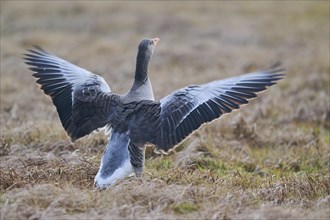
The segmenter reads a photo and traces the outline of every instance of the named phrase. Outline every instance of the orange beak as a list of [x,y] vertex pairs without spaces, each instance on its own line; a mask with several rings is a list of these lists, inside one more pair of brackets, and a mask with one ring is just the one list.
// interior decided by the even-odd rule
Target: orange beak
[[160,40],[160,39],[156,37],[157,38],[153,38],[152,41],[154,44],[154,45],[158,45],[157,44]]

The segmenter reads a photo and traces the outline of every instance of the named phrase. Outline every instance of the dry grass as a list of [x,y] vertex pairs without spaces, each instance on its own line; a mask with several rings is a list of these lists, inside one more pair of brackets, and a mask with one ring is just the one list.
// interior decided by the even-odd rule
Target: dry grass
[[[307,2],[210,2],[206,3],[164,2],[79,2],[1,1],[1,96],[0,192],[1,219],[143,219],[304,219],[330,219],[330,100],[329,29],[329,1]],[[101,74],[109,83],[113,91],[124,92],[130,87],[135,64],[136,46],[143,37],[161,37],[152,61],[150,72],[156,98],[160,98],[174,90],[192,83],[201,83],[265,67],[281,60],[287,71],[286,78],[263,94],[249,105],[202,128],[169,155],[156,155],[148,148],[145,172],[142,178],[130,177],[103,191],[93,189],[93,179],[97,171],[101,155],[107,140],[101,133],[91,135],[73,144],[67,138],[61,126],[54,108],[48,99],[39,90],[21,58],[24,49],[36,44],[91,71]]]

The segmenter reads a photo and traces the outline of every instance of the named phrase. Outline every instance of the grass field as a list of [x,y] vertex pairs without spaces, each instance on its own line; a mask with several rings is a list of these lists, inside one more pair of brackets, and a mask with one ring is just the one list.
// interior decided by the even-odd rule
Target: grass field
[[[1,96],[0,193],[1,219],[143,219],[330,219],[330,113],[329,16],[329,1],[259,1],[237,2],[123,2],[97,1],[93,2],[63,1],[1,1]],[[150,74],[156,98],[159,99],[172,91],[193,83],[199,84],[264,68],[278,61],[286,68],[286,77],[250,103],[238,110],[202,127],[169,155],[156,155],[150,146],[147,151],[146,168],[141,178],[133,177],[126,178],[110,188],[101,191],[93,189],[93,182],[107,138],[101,133],[92,134],[72,144],[67,137],[50,100],[42,94],[22,59],[22,53],[33,45],[39,45],[57,55],[104,77],[114,92],[123,93],[130,88],[133,77],[137,47],[140,39],[158,36],[161,40],[155,51],[150,68]]]

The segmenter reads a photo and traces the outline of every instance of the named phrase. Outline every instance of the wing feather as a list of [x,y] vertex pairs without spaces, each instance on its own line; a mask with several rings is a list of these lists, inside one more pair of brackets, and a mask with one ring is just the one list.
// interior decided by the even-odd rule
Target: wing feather
[[85,135],[98,128],[106,125],[109,121],[108,113],[109,109],[109,102],[113,101],[110,88],[103,78],[60,58],[47,52],[41,48],[36,46],[34,50],[27,50],[30,52],[24,55],[25,63],[29,65],[34,77],[37,78],[36,82],[40,85],[45,94],[50,96],[57,110],[61,123],[73,141]]
[[265,70],[226,79],[211,82],[206,84],[189,86],[178,90],[160,100],[160,108],[161,106],[159,132],[151,142],[160,150],[168,151],[184,139],[203,124],[218,118],[225,113],[229,113],[238,108],[243,104],[247,104],[251,98],[257,97],[256,93],[266,90],[268,86],[273,85],[285,75],[281,73],[285,70],[276,65]]

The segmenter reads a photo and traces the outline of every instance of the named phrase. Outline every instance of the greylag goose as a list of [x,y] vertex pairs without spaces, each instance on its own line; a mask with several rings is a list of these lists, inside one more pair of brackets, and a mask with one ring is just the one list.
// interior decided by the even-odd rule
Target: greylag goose
[[95,185],[100,188],[104,188],[113,184],[118,180],[134,173],[140,177],[144,168],[145,144],[153,144],[158,151],[167,152],[172,149],[186,138],[203,124],[218,118],[222,115],[238,108],[243,104],[247,104],[249,99],[257,97],[256,93],[265,90],[283,77],[283,69],[276,65],[264,70],[243,75],[215,81],[200,85],[192,85],[178,90],[163,98],[159,101],[155,101],[151,84],[148,75],[148,65],[159,38],[143,39],[138,47],[134,82],[131,89],[124,95],[113,93],[103,78],[54,55],[37,46],[26,54],[24,58],[37,82],[46,95],[50,96],[57,110],[61,123],[73,142],[99,128],[107,126],[111,129],[111,136],[101,159],[99,170],[95,178]]

